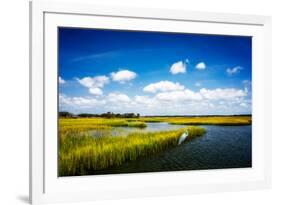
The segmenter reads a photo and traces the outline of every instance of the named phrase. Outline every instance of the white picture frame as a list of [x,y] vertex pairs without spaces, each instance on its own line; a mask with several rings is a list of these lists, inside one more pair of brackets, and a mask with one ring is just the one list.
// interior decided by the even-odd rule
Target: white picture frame
[[[35,1],[30,3],[30,132],[30,203],[39,204],[54,202],[67,202],[134,197],[157,196],[212,192],[225,191],[233,191],[266,188],[271,187],[271,18],[264,16],[229,14],[153,9],[145,9],[99,6],[88,4],[60,3]],[[97,176],[71,177],[61,178],[57,176],[57,124],[57,68],[57,50],[56,28],[59,26],[113,28],[135,30],[168,31],[233,35],[248,35],[253,36],[253,125],[253,167],[248,169],[238,169],[149,173]]]

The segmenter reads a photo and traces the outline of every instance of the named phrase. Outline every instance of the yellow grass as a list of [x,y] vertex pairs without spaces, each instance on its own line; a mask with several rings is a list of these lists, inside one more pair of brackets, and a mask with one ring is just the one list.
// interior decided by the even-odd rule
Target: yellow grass
[[[135,132],[125,136],[112,137],[112,136],[96,138],[86,134],[82,135],[74,132],[60,133],[59,167],[59,176],[68,176],[79,175],[94,174],[95,170],[101,170],[113,166],[117,166],[127,161],[137,160],[139,158],[163,151],[173,146],[177,146],[179,138],[186,129],[185,128],[172,131],[152,132],[140,133],[142,132]],[[189,132],[189,139],[205,134],[205,129],[198,127],[193,127],[191,126],[187,128]]]
[[[59,119],[59,176],[66,176],[92,174],[97,170],[101,170],[113,166],[117,166],[127,161],[136,160],[165,150],[173,146],[177,146],[179,138],[186,128],[189,132],[189,139],[203,135],[206,129],[195,126],[187,126],[189,127],[176,130],[153,132],[137,132],[131,133],[127,136],[111,136],[112,130],[116,127],[133,127],[144,128],[148,122],[167,122],[171,124],[194,125],[246,125],[251,124],[251,116],[214,116],[212,117],[152,117],[130,118],[85,118],[71,119],[65,118]],[[102,137],[92,137],[88,131],[93,130],[103,133]]]
[[247,125],[251,124],[251,116],[220,116],[218,117],[189,117],[169,118],[165,120],[171,124],[193,125]]

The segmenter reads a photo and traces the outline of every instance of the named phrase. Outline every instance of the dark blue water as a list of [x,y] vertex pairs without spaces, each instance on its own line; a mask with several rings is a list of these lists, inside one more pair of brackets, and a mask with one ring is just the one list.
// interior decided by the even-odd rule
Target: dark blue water
[[247,126],[201,126],[206,128],[206,134],[193,140],[153,156],[135,161],[129,162],[117,167],[113,167],[93,173],[94,174],[109,174],[126,173],[149,172],[171,171],[190,170],[216,169],[231,168],[244,168],[252,166],[252,132],[251,125]]

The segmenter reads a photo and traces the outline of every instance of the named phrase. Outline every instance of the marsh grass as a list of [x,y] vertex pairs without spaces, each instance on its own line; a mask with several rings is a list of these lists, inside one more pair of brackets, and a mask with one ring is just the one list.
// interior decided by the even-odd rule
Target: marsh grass
[[142,121],[143,122],[150,123],[167,122],[171,124],[186,125],[249,125],[253,122],[251,116],[200,116],[196,117],[192,116],[193,117],[142,117],[134,120]]
[[167,118],[167,120],[166,121],[171,124],[186,125],[229,125],[233,126],[238,125],[236,126],[243,125],[249,125],[252,123],[251,116],[221,116],[217,117],[185,117],[171,118]]
[[[118,166],[125,162],[134,160],[160,152],[177,145],[179,138],[186,128],[176,130],[153,132],[145,132],[137,131],[124,136],[124,133],[120,132],[119,136],[112,136],[112,132],[119,127],[128,127],[145,128],[147,123],[167,122],[171,124],[190,125],[247,125],[251,124],[251,116],[216,116],[204,117],[152,117],[130,118],[85,118],[71,119],[67,118],[59,119],[59,176],[65,176],[84,175],[92,173],[97,170],[102,170],[112,166]],[[187,141],[192,139],[205,133],[205,129],[194,126],[188,126],[189,136]],[[92,137],[91,131],[99,133],[101,137]]]
[[166,122],[167,118],[163,117],[142,117],[138,119],[139,121],[151,123]]
[[110,129],[113,127],[138,127],[142,128],[146,127],[146,126],[145,122],[141,121],[133,120],[122,119],[116,118],[117,119],[112,118],[108,119],[104,118],[82,118],[74,119],[63,118],[59,119],[59,129],[62,130],[85,131],[84,130],[105,129]]
[[[64,176],[85,175],[89,173],[92,173],[96,170],[101,170],[113,166],[117,166],[127,161],[137,160],[138,158],[148,156],[165,150],[173,146],[177,146],[178,140],[181,135],[186,129],[185,128],[179,130],[156,132],[149,132],[145,133],[137,132],[131,133],[127,136],[112,137],[112,136],[97,138],[92,137],[86,134],[82,135],[74,131],[60,133],[59,166],[59,175]],[[205,134],[205,129],[199,127],[191,126],[188,129],[190,139]]]
[[141,121],[131,121],[127,123],[127,126],[130,127],[134,127],[143,128],[147,127],[146,123]]

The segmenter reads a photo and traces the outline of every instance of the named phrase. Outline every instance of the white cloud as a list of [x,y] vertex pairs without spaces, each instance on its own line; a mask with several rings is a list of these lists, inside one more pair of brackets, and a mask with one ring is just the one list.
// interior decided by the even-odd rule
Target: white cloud
[[243,114],[251,113],[251,100],[243,89],[228,88],[224,89],[220,88],[214,89],[209,89],[203,88],[196,92],[188,89],[169,91],[164,91],[158,92],[153,95],[137,95],[131,98],[127,95],[123,93],[114,92],[98,97],[100,98],[90,97],[68,97],[64,95],[60,95],[59,102],[60,110],[66,110],[78,113],[84,112],[95,113],[102,113],[110,111],[117,113],[122,113],[131,112],[140,113],[143,115],[170,115],[207,114]]
[[184,90],[184,86],[179,84],[178,82],[174,83],[170,81],[158,81],[160,82],[150,84],[143,88],[143,91],[153,93],[155,93],[159,91],[163,92],[170,91]]
[[107,97],[108,101],[113,102],[121,102],[125,103],[123,102],[127,103],[131,101],[131,100],[126,94],[118,93],[110,93]]
[[198,93],[192,91],[188,89],[186,89],[182,91],[176,91],[168,92],[158,93],[156,96],[156,98],[160,100],[171,101],[177,102],[181,101],[190,100],[202,100],[202,96]]
[[109,83],[109,78],[105,76],[97,76],[95,77],[85,77],[81,79],[77,79],[80,84],[84,86],[89,88],[96,87],[102,88],[105,84]]
[[89,92],[94,95],[102,95],[103,93],[101,89],[99,88],[92,87],[94,88],[89,88]]
[[94,107],[98,105],[102,105],[106,102],[103,100],[98,100],[94,98],[90,97],[69,97],[65,95],[60,94],[59,97],[59,102],[60,106],[68,106],[76,108],[83,108]]
[[113,72],[110,74],[113,81],[116,81],[121,83],[125,83],[127,81],[134,80],[132,79],[136,78],[137,74],[135,72],[128,70],[121,70],[117,72]]
[[233,68],[227,68],[226,73],[227,71],[227,74],[231,76],[236,74],[240,72],[243,68],[241,66],[237,66]]
[[247,93],[242,89],[228,88],[224,89],[220,88],[214,89],[207,89],[203,88],[196,92],[188,89],[181,90],[175,91],[159,92],[152,96],[137,96],[134,100],[138,103],[137,110],[142,110],[138,112],[143,112],[157,114],[180,114],[184,115],[189,114],[234,114],[251,113],[251,108],[249,105],[251,104],[251,100],[247,98]]
[[150,104],[152,103],[152,98],[151,98],[148,96],[142,96],[136,95],[135,98],[135,102],[139,103]]
[[180,61],[178,62],[177,62],[171,65],[173,66],[170,67],[170,71],[173,75],[181,73],[186,73],[186,64],[184,62]]
[[232,88],[225,89],[217,88],[219,89],[210,90],[203,88],[198,92],[195,92],[191,90],[187,89],[179,91],[163,92],[159,93],[155,96],[158,100],[173,101],[177,102],[189,100],[197,101],[200,100],[216,100],[214,101],[221,100],[234,100],[237,98],[241,98],[247,96],[247,94],[244,90],[240,90]]
[[86,112],[84,111],[91,113],[100,113],[109,111],[113,111],[112,108],[114,108],[114,111],[122,113],[132,104],[133,104],[132,100],[125,94],[119,93],[111,93],[106,96],[99,97],[98,99],[94,97],[89,96],[81,97],[70,97],[63,94],[59,94],[59,102],[60,110],[68,110],[77,113]]
[[64,84],[65,82],[66,81],[59,76],[59,84]]
[[241,97],[245,97],[247,94],[244,90],[240,90],[232,88],[228,88],[224,89],[219,88],[212,90],[210,90],[203,88],[199,91],[202,96],[207,99],[213,100],[228,99],[232,99]]
[[103,93],[101,89],[102,88],[103,88],[105,84],[109,83],[109,78],[105,76],[98,76],[94,77],[85,77],[81,79],[77,78],[77,80],[80,84],[89,89],[89,92],[94,95],[102,95]]
[[201,70],[205,70],[206,68],[206,64],[203,62],[198,63],[195,67],[196,69]]
[[217,88],[219,89],[210,90],[203,88],[198,92],[195,92],[191,90],[187,89],[180,91],[167,92],[159,93],[156,95],[157,99],[168,100],[173,100],[177,101],[186,100],[200,100],[204,99],[211,100],[217,100],[232,99],[239,98],[247,96],[247,93],[243,90],[234,89],[234,88],[223,89]]

